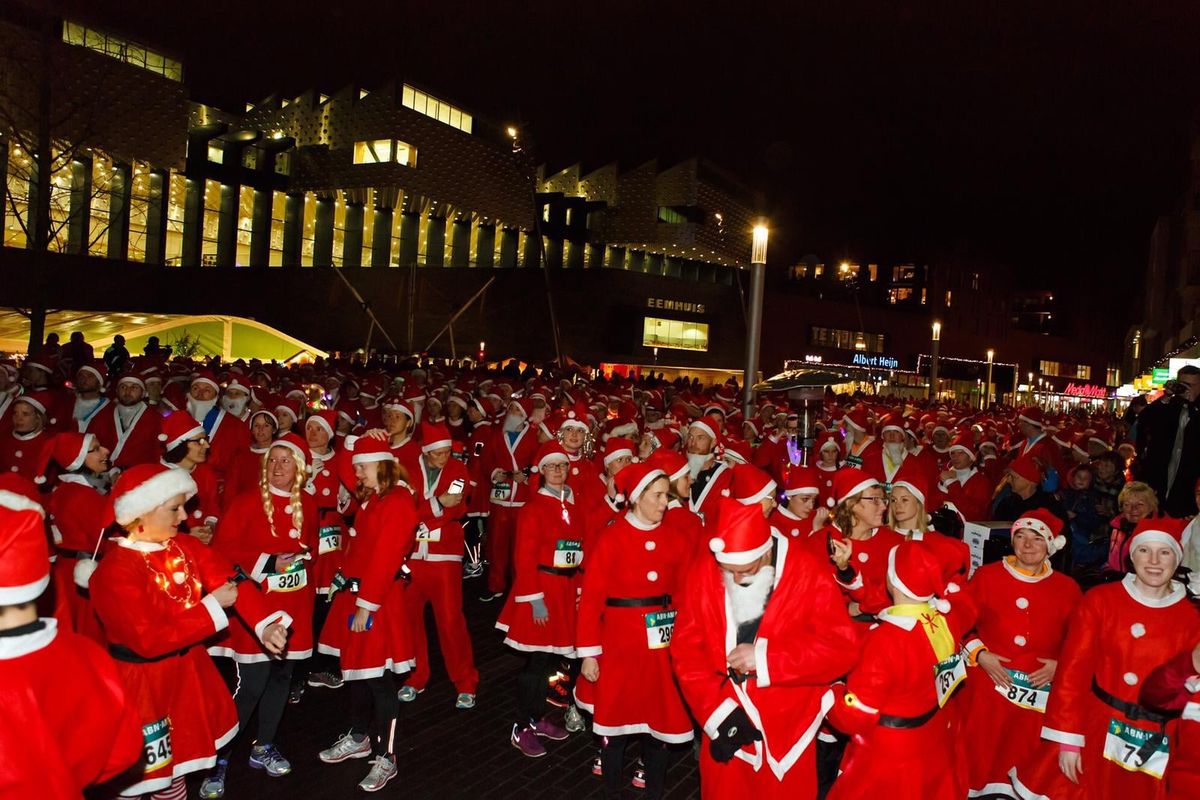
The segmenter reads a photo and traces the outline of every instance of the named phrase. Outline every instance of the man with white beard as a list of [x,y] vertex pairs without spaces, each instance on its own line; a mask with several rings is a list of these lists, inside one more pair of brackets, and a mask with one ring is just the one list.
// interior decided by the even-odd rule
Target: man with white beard
[[248,385],[244,383],[241,376],[233,375],[225,387],[221,397],[221,406],[224,410],[244,423],[248,423],[251,410],[250,405],[251,394]]
[[880,482],[889,486],[909,454],[906,444],[903,420],[894,414],[889,414],[880,419],[880,437],[883,444],[881,448],[868,448],[861,468]]
[[687,704],[709,739],[700,760],[702,798],[762,798],[766,800],[813,800],[818,792],[814,741],[822,720],[835,701],[831,685],[854,665],[859,651],[858,635],[846,611],[846,605],[825,564],[769,527],[757,504],[747,506],[722,497],[718,513],[719,529],[709,543],[715,558],[697,558],[687,578],[670,646],[674,671]]
[[80,433],[88,432],[91,424],[109,403],[109,399],[103,395],[107,374],[107,370],[102,361],[84,363],[77,369],[73,383],[75,391],[73,418]]
[[200,370],[193,374],[190,384],[187,405],[188,412],[204,429],[210,443],[207,462],[222,479],[234,456],[250,445],[251,438],[248,427],[242,420],[219,406],[218,396],[220,387],[212,373],[207,370]]
[[136,375],[125,375],[118,381],[116,389],[117,401],[99,415],[90,427],[89,432],[94,433],[102,446],[110,451],[109,461],[114,468],[125,469],[136,464],[156,461],[161,454],[161,442],[157,439],[161,429],[162,416],[149,410],[145,399],[146,390],[143,380]]
[[693,479],[690,500],[690,509],[706,521],[706,509],[710,518],[716,500],[728,486],[733,473],[726,463],[716,458],[716,447],[719,441],[718,429],[713,417],[705,416],[692,422],[687,429],[686,449],[689,471]]

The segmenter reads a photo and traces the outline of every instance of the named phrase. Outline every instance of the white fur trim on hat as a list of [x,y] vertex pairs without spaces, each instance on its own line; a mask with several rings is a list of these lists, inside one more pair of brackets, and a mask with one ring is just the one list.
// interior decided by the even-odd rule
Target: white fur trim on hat
[[843,502],[848,498],[860,493],[873,486],[880,485],[879,481],[872,477],[865,477],[842,497],[837,498],[837,503]]
[[917,498],[920,503],[924,506],[926,502],[925,494],[919,490],[911,483],[905,480],[893,482],[892,488],[901,487],[905,488]]
[[726,552],[726,542],[719,537],[714,537],[709,540],[709,547],[719,563],[732,566],[742,566],[752,563],[769,551],[773,544],[772,537],[768,535],[765,542],[761,545],[748,551],[736,552]]
[[118,385],[125,383],[134,383],[145,389],[145,382],[139,377],[135,375],[124,375],[118,379],[117,384]]
[[159,434],[159,440],[165,443],[164,450],[168,452],[197,433],[203,435],[207,435],[202,425],[197,424],[173,440],[167,441],[165,434]]
[[[935,595],[920,595],[915,593],[905,585],[896,572],[895,567],[895,559],[897,550],[900,545],[895,545],[889,551],[887,571],[887,576],[892,585],[901,592],[915,600],[929,602],[934,600]],[[948,612],[950,604],[946,603],[946,611]]]
[[[1059,550],[1066,545],[1066,538],[1062,535],[1054,536],[1047,525],[1040,520],[1029,517],[1022,517],[1012,524],[1011,532],[1014,534],[1020,529],[1024,528],[1032,530],[1046,541],[1048,546],[1048,555],[1053,555]],[[1182,553],[1180,549],[1178,554],[1182,559]],[[1177,551],[1179,542],[1175,542]]]
[[285,439],[271,441],[270,447],[282,447],[291,451],[298,464],[307,468],[308,464],[308,460],[305,453],[299,446],[292,442]]
[[628,497],[629,502],[636,502],[636,500],[649,486],[652,483],[659,478],[668,477],[664,471],[660,469],[651,469],[633,488]]
[[18,493],[12,492],[5,490],[0,490],[0,507],[13,511],[35,511],[44,518],[45,514],[44,508],[39,504]]
[[744,505],[751,505],[760,502],[768,497],[772,496],[777,486],[775,481],[771,479],[757,492],[753,495],[747,498],[735,498]]
[[976,460],[976,454],[969,448],[961,444],[952,444],[948,450],[948,452],[952,452],[955,450],[960,450],[967,454],[971,458],[972,462]]
[[36,399],[29,395],[19,395],[14,398],[13,402],[24,402],[34,407],[38,412],[44,416],[47,414],[46,406]]
[[351,456],[351,464],[360,464],[378,462],[395,461],[397,460],[389,450],[384,452],[372,452],[356,453]]
[[451,447],[453,443],[451,439],[447,438],[421,444],[421,451],[424,453],[428,453],[439,449]]
[[189,382],[189,387],[197,383],[206,383],[219,392],[220,391],[220,387],[217,382],[205,376],[193,376]]
[[182,469],[171,468],[148,479],[133,489],[115,498],[113,503],[115,520],[124,526],[161,505],[174,496],[181,494],[189,499],[197,493],[197,486],[189,473]]
[[1038,421],[1023,414],[1018,416],[1018,421],[1023,421],[1029,424],[1042,429],[1045,423]]
[[[546,463],[558,462],[569,463],[570,459],[565,453],[559,452],[550,452],[544,456],[534,465],[539,472]],[[607,464],[607,459],[605,463]]]
[[688,427],[691,428],[698,428],[712,439],[714,443],[718,440],[717,432],[710,422],[704,419],[698,419],[691,422]]
[[47,561],[47,571],[46,575],[31,583],[18,586],[0,587],[0,605],[17,605],[33,601],[40,597],[49,585],[50,577]]
[[633,451],[629,448],[623,447],[605,455],[603,459],[603,463],[606,467],[613,461],[622,457],[628,457],[632,459],[634,455]]
[[794,496],[810,494],[813,495],[818,495],[820,491],[819,487],[802,487],[784,490],[784,495],[789,498]]
[[306,420],[305,424],[311,423],[315,423],[324,428],[330,437],[335,436],[335,431],[323,417],[317,416],[311,416]]
[[1129,544],[1129,551],[1132,552],[1133,548],[1144,541],[1164,544],[1168,544],[1176,555],[1178,560],[1182,561],[1183,556],[1183,552],[1179,541],[1170,534],[1164,531],[1154,530],[1144,530],[1131,537]]

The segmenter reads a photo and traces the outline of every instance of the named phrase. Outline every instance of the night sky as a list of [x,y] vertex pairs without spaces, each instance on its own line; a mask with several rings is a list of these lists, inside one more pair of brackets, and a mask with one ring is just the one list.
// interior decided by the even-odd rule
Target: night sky
[[774,230],[770,262],[782,266],[809,252],[830,260],[930,262],[953,257],[1004,270],[1033,285],[1063,290],[1084,280],[1121,314],[1143,273],[1153,221],[1181,201],[1200,100],[1200,3],[1155,1],[1116,5],[1058,0],[1034,3],[838,3],[530,2],[520,3],[264,2],[260,0],[148,3],[68,1],[66,7],[183,56],[193,98],[233,108],[276,91],[290,95],[311,87],[329,91],[354,80],[370,87],[398,74],[498,124],[517,121],[551,171],[580,160],[587,169],[617,158],[630,167],[657,155],[663,167],[690,155],[708,156],[760,191]]

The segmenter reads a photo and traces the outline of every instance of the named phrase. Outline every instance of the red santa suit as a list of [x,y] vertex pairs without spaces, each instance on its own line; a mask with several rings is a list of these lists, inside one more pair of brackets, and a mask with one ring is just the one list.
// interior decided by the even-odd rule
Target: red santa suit
[[[600,669],[589,703],[580,698],[579,705],[593,715],[593,731],[600,736],[647,734],[663,742],[680,743],[693,739],[692,725],[673,677],[669,654],[676,612],[673,599],[680,591],[692,550],[686,534],[661,523],[650,525],[629,512],[614,522],[597,541],[593,552],[588,552],[588,566],[584,574],[575,641],[577,657],[597,657]],[[664,475],[660,471],[642,468],[647,483]],[[645,486],[635,489],[636,497]]]
[[793,539],[800,539],[805,540],[818,530],[814,525],[816,516],[801,518],[788,509],[786,505],[779,505],[773,511],[769,519],[771,526],[777,530]]
[[[479,678],[474,662],[473,650],[462,607],[462,563],[465,545],[462,521],[467,511],[465,501],[453,506],[443,506],[438,498],[451,493],[451,487],[456,481],[462,484],[457,494],[465,494],[465,486],[469,478],[465,465],[453,458],[448,459],[444,467],[435,474],[421,457],[418,461],[418,472],[412,476],[419,522],[416,534],[416,546],[408,560],[411,576],[406,595],[406,607],[416,655],[416,667],[405,683],[419,691],[424,689],[429,680],[430,670],[425,620],[425,607],[432,604],[439,642],[448,675],[459,693],[475,694]],[[424,447],[431,450],[450,446],[450,439],[431,440],[427,435]]]
[[709,517],[713,517],[720,499],[732,480],[732,470],[725,462],[717,461],[710,467],[701,472],[692,486],[689,507],[707,526]]
[[839,584],[851,601],[858,603],[861,614],[874,615],[891,604],[886,585],[887,556],[893,547],[903,541],[903,537],[893,530],[884,526],[874,529],[866,539],[853,539],[831,522],[823,529],[816,532],[803,543],[806,548],[831,574],[836,570],[829,560],[828,537],[851,544],[851,554],[849,566],[856,573],[851,581]]
[[188,500],[185,506],[187,517],[182,525],[184,530],[203,525],[216,525],[220,515],[220,498],[218,490],[218,478],[214,469],[206,462],[198,464],[189,471],[178,464],[161,461],[160,463],[171,468],[187,472],[198,487],[196,494]]
[[[1067,622],[1083,597],[1077,584],[1065,575],[1053,571],[1048,561],[1040,574],[1032,575],[1018,567],[1014,556],[984,566],[977,571],[965,589],[977,610],[976,627],[963,649],[970,655],[971,670],[958,702],[962,741],[970,743],[960,751],[966,766],[968,786],[973,793],[1016,796],[1011,787],[1012,776],[1031,773],[1035,761],[1049,758],[1053,763],[1047,766],[1057,769],[1057,750],[1038,742],[1050,688],[1031,686],[1028,676],[1044,666],[1042,659],[1058,660],[1067,632]],[[1007,660],[1003,666],[1014,680],[1013,688],[1000,688],[984,671],[974,665],[980,653],[986,650]],[[1052,775],[1051,768],[1037,767],[1039,774]],[[1064,776],[1055,791],[1063,791]]]
[[221,492],[224,503],[231,503],[244,492],[257,490],[261,479],[264,459],[271,448],[250,446],[235,454],[230,461]]
[[902,530],[895,531],[903,538],[920,543],[932,553],[942,567],[942,573],[946,582],[957,582],[960,586],[965,584],[970,573],[970,551],[965,542],[951,538],[933,530]]
[[[1200,639],[1200,612],[1187,600],[1183,586],[1173,582],[1171,594],[1159,600],[1143,595],[1130,573],[1121,582],[1099,586],[1087,592],[1070,621],[1042,729],[1043,746],[1058,749],[1058,745],[1082,748],[1082,767],[1079,785],[1067,784],[1074,797],[1102,800],[1123,800],[1166,797],[1166,786],[1160,776],[1180,755],[1171,747],[1177,740],[1178,720],[1133,719],[1130,712],[1146,716],[1135,708],[1143,680],[1156,668]],[[1057,758],[1047,758],[1027,776],[1021,772],[1013,783],[1020,797],[1035,797],[1056,784]],[[1165,732],[1168,742],[1165,752],[1158,737]]]
[[237,454],[247,448],[252,440],[246,423],[217,405],[207,416],[205,420],[198,420],[207,433],[211,445],[207,462],[220,478],[224,478]]
[[1140,694],[1140,704],[1151,708],[1181,712],[1181,719],[1176,748],[1166,777],[1169,800],[1191,800],[1200,796],[1200,677],[1194,663],[1193,651],[1189,650],[1181,653],[1154,671],[1145,681]]
[[866,469],[866,465],[876,463],[880,458],[880,452],[882,448],[882,444],[876,437],[868,435],[860,442],[855,442],[851,439],[846,440],[845,448],[846,456],[843,462],[843,466],[862,469]]
[[[721,510],[721,556],[773,553],[773,572],[761,567],[770,597],[733,584],[714,558],[696,561],[687,577],[670,651],[679,686],[692,713],[710,739],[718,738],[729,715],[741,708],[763,739],[739,748],[730,762],[715,761],[709,745],[702,747],[700,759],[702,797],[713,799],[743,797],[785,800],[810,800],[816,796],[815,736],[835,697],[829,684],[847,672],[858,656],[857,636],[838,589],[823,566],[784,536],[769,533],[759,508],[728,501],[743,510]],[[739,682],[730,679],[727,655],[742,643],[754,645],[755,671]],[[738,541],[763,542],[749,548]]]
[[49,436],[47,429],[44,427],[27,434],[21,434],[11,430],[0,442],[0,472],[12,472],[32,482],[38,475],[39,455]]
[[842,468],[835,465],[831,467],[819,462],[814,466],[818,473],[819,488],[818,503],[821,506],[832,507],[835,494],[834,488],[835,475]]
[[[148,758],[141,779],[121,790],[122,796],[133,796],[166,789],[175,778],[216,765],[216,752],[238,732],[237,714],[227,687],[200,643],[229,626],[229,618],[209,592],[226,583],[235,572],[231,563],[193,537],[179,535],[163,543],[137,542],[121,537],[101,561],[90,581],[91,597],[125,688],[138,711]],[[260,636],[271,623],[292,624],[287,614],[273,610],[260,593],[243,585],[235,605],[239,616]]]
[[487,446],[494,437],[491,420],[483,419],[472,426],[466,449],[468,470],[470,477],[467,503],[468,507],[467,516],[473,518],[486,518],[490,511],[490,477],[482,471],[486,462],[485,454]]
[[512,568],[513,548],[519,510],[530,497],[531,492],[528,479],[519,482],[511,477],[511,473],[521,473],[529,467],[539,446],[536,428],[527,424],[511,438],[500,426],[495,429],[492,440],[485,448],[480,471],[481,483],[480,488],[489,492],[489,516],[488,533],[485,543],[485,557],[490,564],[487,577],[487,589],[492,592],[503,592],[508,585],[508,574]]
[[[497,628],[506,633],[504,644],[524,652],[549,652],[573,657],[575,648],[575,624],[579,569],[585,556],[583,549],[583,524],[570,487],[565,485],[561,499],[549,487],[541,487],[522,508],[518,515],[514,559],[515,574],[512,591],[496,623]],[[549,621],[544,625],[535,624],[529,603],[540,598],[549,612]]]
[[939,481],[938,486],[948,502],[952,503],[967,521],[982,521],[988,519],[994,486],[990,478],[973,466],[968,470],[961,472],[955,470],[955,477],[948,481]]
[[81,559],[91,559],[96,556],[109,502],[108,498],[90,485],[82,475],[67,473],[60,475],[56,486],[46,504],[52,537],[57,555],[51,571],[57,598],[69,613],[68,620],[59,620],[68,628],[104,644],[103,634],[93,612],[91,598],[75,583],[74,570]]
[[[343,680],[356,680],[380,677],[389,671],[398,674],[410,671],[416,663],[405,604],[405,592],[400,572],[407,556],[413,549],[418,517],[409,485],[400,482],[384,495],[372,497],[363,503],[350,530],[342,570],[346,586],[336,593],[318,645],[319,652],[340,657]],[[358,608],[365,608],[371,613],[371,627],[362,632],[351,632],[350,623]]]
[[751,464],[767,472],[778,485],[783,485],[786,480],[785,470],[790,464],[787,448],[787,441],[777,432],[773,432],[767,436],[755,447]]
[[[286,570],[276,569],[275,560],[278,555],[311,553],[317,546],[317,514],[315,499],[305,491],[301,493],[300,501],[303,523],[299,529],[295,527],[291,494],[272,486],[267,489],[272,511],[271,522],[267,519],[260,490],[256,488],[239,494],[229,506],[216,532],[212,545],[241,568],[257,584],[269,606],[284,611],[295,621],[284,658],[288,660],[305,660],[313,654],[312,620],[315,586],[308,572],[309,560],[297,557]],[[274,658],[262,646],[257,637],[243,624],[233,624],[209,643],[208,651],[211,655],[228,657],[239,663],[265,662]]]
[[331,449],[327,454],[312,453],[312,477],[310,483],[316,503],[318,516],[317,547],[309,566],[310,578],[321,603],[328,594],[330,585],[341,566],[347,542],[348,528],[346,521],[353,513],[358,503],[339,478],[337,461],[339,454]]
[[150,408],[143,402],[127,408],[132,412],[128,424],[123,423],[121,412],[124,407],[114,403],[97,416],[89,427],[89,431],[95,434],[102,445],[110,451],[110,464],[123,470],[136,464],[155,462],[161,454],[161,443],[158,438],[161,431],[161,415],[155,410]]

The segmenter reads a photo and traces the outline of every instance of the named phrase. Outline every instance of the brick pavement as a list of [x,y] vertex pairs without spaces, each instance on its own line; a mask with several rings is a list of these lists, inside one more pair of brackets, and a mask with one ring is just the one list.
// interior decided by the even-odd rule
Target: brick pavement
[[[574,734],[565,742],[547,742],[548,756],[536,760],[521,756],[507,741],[515,706],[513,689],[522,658],[501,644],[502,634],[492,626],[501,603],[482,604],[474,598],[483,583],[476,579],[465,583],[466,612],[481,678],[477,708],[465,711],[454,709],[455,690],[447,679],[436,649],[436,633],[429,616],[432,674],[428,689],[411,704],[402,704],[396,745],[400,776],[375,796],[423,800],[505,800],[509,798],[589,800],[602,798],[601,781],[589,771],[595,752],[591,732]],[[332,800],[368,796],[355,786],[368,770],[365,759],[329,766],[318,761],[317,753],[347,729],[348,691],[309,688],[300,704],[287,707],[277,744],[293,766],[293,774],[276,780],[248,768],[249,737],[243,737],[232,759],[226,796],[232,800]],[[698,769],[689,748],[674,754],[668,775],[667,800],[698,798]],[[642,792],[626,786],[625,798],[637,798]],[[190,797],[197,797],[198,776],[190,782]]]

